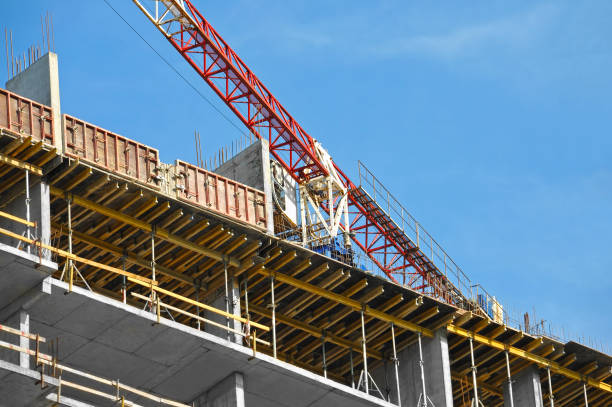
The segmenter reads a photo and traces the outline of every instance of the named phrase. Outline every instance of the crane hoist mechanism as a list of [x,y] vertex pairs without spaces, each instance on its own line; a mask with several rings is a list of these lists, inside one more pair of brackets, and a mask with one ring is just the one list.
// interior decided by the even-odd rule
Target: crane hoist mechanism
[[267,140],[271,157],[298,183],[300,200],[301,242],[306,246],[326,241],[341,241],[349,252],[363,252],[390,280],[465,309],[472,309],[473,303],[446,277],[446,254],[444,253],[444,270],[434,264],[434,242],[431,238],[431,256],[426,255],[419,242],[419,228],[416,222],[416,237],[409,237],[402,222],[392,219],[389,211],[359,185],[355,185],[333,160],[320,143],[306,132],[203,16],[190,0],[132,0],[135,4],[246,127],[248,131],[260,139]]

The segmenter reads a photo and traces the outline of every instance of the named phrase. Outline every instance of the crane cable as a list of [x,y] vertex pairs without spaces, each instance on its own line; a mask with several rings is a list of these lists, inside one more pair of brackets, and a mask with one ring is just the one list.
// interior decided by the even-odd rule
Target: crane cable
[[218,113],[240,133],[245,136],[249,136],[250,133],[246,132],[233,121],[225,114],[208,98],[194,85],[176,68],[147,41],[107,0],[103,0],[111,10],[113,10],[131,29],[142,41],[146,43],[151,50],[167,65],[191,88],[205,101]]

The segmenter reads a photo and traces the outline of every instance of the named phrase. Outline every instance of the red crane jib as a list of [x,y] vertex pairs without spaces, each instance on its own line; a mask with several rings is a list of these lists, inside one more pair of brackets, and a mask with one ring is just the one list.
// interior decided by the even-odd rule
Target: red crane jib
[[[190,24],[180,24],[180,29],[167,34],[167,38],[176,49],[252,133],[258,137],[268,139],[270,154],[300,183],[321,175],[328,175],[326,168],[319,160],[315,150],[315,141],[296,121],[209,23],[189,0],[183,1]],[[335,168],[345,186],[349,191],[349,206],[351,238],[392,281],[399,282],[396,276],[402,277],[402,283],[424,292],[440,297],[447,297],[452,285],[414,244],[393,223],[381,218],[376,203],[369,202],[359,193],[359,189],[334,162]],[[327,207],[321,206],[325,211],[329,212]],[[455,302],[450,298],[445,298],[449,302]],[[176,0],[171,1],[179,8]]]

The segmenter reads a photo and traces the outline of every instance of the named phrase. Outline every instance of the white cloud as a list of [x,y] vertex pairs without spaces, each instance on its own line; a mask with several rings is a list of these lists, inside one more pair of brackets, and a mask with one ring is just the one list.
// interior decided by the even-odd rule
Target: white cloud
[[442,58],[454,58],[472,55],[479,52],[488,47],[525,48],[532,46],[538,35],[547,30],[559,12],[558,8],[548,5],[542,5],[523,13],[499,20],[474,25],[459,27],[447,33],[441,34],[418,35],[406,37],[398,37],[381,47],[377,47],[373,51],[383,55],[392,56],[407,54],[427,54],[431,56]]

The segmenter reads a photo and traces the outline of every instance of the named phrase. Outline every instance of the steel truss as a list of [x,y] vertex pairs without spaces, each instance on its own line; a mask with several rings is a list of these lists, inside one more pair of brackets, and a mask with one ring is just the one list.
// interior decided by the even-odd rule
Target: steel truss
[[132,0],[183,57],[254,135],[269,142],[270,153],[292,176],[301,185],[330,176],[337,179],[341,184],[331,199],[323,199],[316,202],[327,216],[326,228],[335,233],[343,233],[347,240],[349,236],[358,247],[393,281],[453,303],[465,300],[446,278],[408,238],[381,217],[376,203],[361,200],[360,190],[333,161],[323,162],[317,151],[318,142],[305,131],[209,23],[189,0],[149,0],[144,6],[145,0]]

